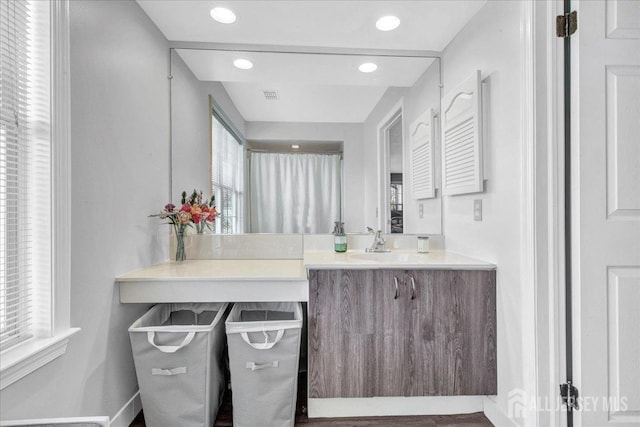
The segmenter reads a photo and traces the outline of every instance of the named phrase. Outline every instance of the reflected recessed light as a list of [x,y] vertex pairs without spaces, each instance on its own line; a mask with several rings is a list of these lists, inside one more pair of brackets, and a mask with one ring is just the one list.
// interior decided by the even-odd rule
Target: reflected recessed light
[[253,66],[252,62],[246,59],[235,59],[233,63],[235,67],[245,70],[251,69]]
[[400,24],[400,19],[395,16],[384,16],[379,19],[376,23],[377,29],[381,31],[390,31],[396,29]]
[[218,22],[226,24],[232,23],[236,21],[236,16],[231,10],[221,7],[218,7],[211,9],[210,14],[212,18]]
[[292,144],[291,147],[293,149],[299,149],[300,147],[300,145],[296,144]]
[[364,63],[359,66],[359,70],[364,73],[369,73],[374,71],[378,68],[376,64],[372,63]]

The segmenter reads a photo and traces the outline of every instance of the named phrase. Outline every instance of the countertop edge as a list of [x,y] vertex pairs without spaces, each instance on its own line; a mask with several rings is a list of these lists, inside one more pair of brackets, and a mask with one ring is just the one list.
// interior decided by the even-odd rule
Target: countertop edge
[[307,275],[294,277],[290,276],[284,277],[278,277],[246,276],[240,277],[236,276],[230,277],[217,276],[205,277],[187,277],[183,276],[161,277],[115,277],[115,283],[138,282],[153,282],[176,281],[205,282],[216,282],[220,281],[229,282],[243,282],[249,280],[256,280],[268,282],[271,281],[279,281],[277,282],[287,281],[294,282],[307,280]]
[[310,270],[331,270],[338,269],[361,270],[365,269],[374,270],[459,270],[496,270],[497,266],[493,264],[443,264],[439,265],[431,264],[367,264],[345,263],[343,264],[305,264],[304,267]]

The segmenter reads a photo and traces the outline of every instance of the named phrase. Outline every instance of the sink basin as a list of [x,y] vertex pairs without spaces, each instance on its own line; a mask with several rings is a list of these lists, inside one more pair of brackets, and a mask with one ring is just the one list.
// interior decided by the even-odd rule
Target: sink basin
[[350,254],[349,257],[354,260],[377,262],[394,263],[419,263],[424,262],[424,254],[410,253],[384,252],[372,252],[370,253],[366,253]]

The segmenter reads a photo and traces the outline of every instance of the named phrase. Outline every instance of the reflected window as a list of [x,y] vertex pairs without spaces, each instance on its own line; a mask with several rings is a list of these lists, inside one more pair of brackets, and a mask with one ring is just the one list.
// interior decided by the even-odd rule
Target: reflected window
[[212,192],[215,196],[218,217],[215,224],[215,233],[222,234],[234,234],[243,232],[244,219],[243,215],[244,187],[244,148],[240,140],[233,133],[229,131],[222,118],[214,112],[212,116],[212,147],[211,170]]

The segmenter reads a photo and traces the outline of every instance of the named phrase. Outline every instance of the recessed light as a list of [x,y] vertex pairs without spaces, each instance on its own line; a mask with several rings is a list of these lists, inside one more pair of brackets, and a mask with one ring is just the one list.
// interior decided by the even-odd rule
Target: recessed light
[[377,20],[376,25],[377,29],[381,31],[390,31],[396,29],[400,24],[400,19],[396,16],[389,15],[391,16],[384,16]]
[[233,63],[235,67],[245,70],[251,69],[253,66],[252,62],[246,59],[235,59]]
[[225,24],[230,24],[236,21],[236,16],[231,10],[221,7],[218,7],[211,9],[210,14],[213,19],[218,22]]
[[373,72],[378,68],[376,64],[372,63],[364,63],[359,66],[359,70],[364,73],[369,73]]
[[292,144],[291,147],[293,149],[299,149],[300,147],[300,145],[296,144]]

